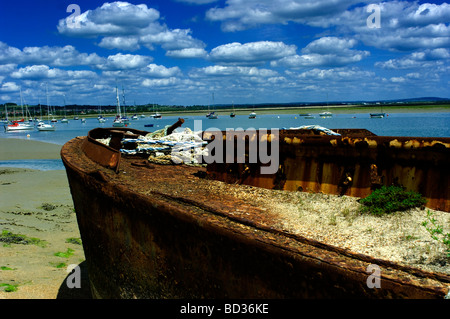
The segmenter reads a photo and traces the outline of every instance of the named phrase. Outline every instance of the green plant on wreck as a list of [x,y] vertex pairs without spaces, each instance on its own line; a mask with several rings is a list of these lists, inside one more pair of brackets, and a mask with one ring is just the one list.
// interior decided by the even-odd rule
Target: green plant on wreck
[[382,186],[381,188],[374,190],[371,194],[364,198],[359,200],[361,205],[362,203],[361,212],[365,213],[367,212],[376,215],[381,215],[394,212],[407,210],[411,208],[424,206],[427,200],[421,196],[423,195],[413,191],[406,191],[403,187],[391,185],[393,186]]
[[3,246],[7,247],[11,245],[12,244],[22,244],[26,245],[31,244],[41,247],[46,247],[47,243],[47,242],[38,238],[30,237],[20,234],[15,234],[9,231],[5,230],[4,229],[0,235],[0,242],[4,242]]
[[443,227],[442,225],[438,224],[437,220],[434,218],[433,213],[428,210],[427,213],[427,220],[425,220],[422,224],[429,233],[433,239],[439,242],[441,242],[445,245],[447,249],[446,248],[447,257],[450,258],[450,233],[448,233],[444,234]]

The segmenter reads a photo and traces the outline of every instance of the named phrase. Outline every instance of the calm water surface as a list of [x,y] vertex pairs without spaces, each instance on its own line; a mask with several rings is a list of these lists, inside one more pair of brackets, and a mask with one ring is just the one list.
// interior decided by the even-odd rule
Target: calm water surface
[[[219,119],[209,119],[204,115],[182,117],[186,120],[182,127],[188,127],[193,130],[219,129],[224,130],[228,128],[256,129],[265,128],[292,128],[307,125],[319,125],[330,129],[345,128],[353,128],[366,129],[380,136],[450,137],[450,112],[430,113],[389,113],[387,117],[379,119],[371,118],[368,113],[350,114],[334,114],[332,118],[320,118],[316,113],[314,119],[306,119],[297,114],[259,115],[254,119],[249,119],[247,115],[238,115],[234,118],[230,118],[228,114],[219,113]],[[99,124],[96,118],[86,119],[85,124],[78,120],[69,120],[69,123],[56,123],[57,131],[49,132],[30,131],[26,132],[8,132],[0,131],[0,138],[19,138],[47,142],[62,145],[71,139],[80,136],[86,136],[89,131],[98,127],[111,127],[113,117],[109,117],[105,123]],[[146,131],[156,131],[174,123],[178,120],[178,116],[164,116],[160,119],[154,119],[150,117],[142,118],[130,122],[129,127]],[[61,163],[41,162],[32,161],[28,163],[22,162],[23,165],[17,167],[36,168],[35,163],[39,163],[37,167],[62,169]],[[0,161],[0,166],[5,166],[5,161]],[[153,124],[153,127],[145,127],[146,124]],[[11,165],[15,163],[7,163]]]

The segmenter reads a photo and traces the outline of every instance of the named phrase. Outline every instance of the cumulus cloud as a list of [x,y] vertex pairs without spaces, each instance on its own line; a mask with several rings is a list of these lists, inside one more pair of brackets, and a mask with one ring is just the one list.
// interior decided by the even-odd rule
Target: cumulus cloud
[[278,72],[268,69],[259,69],[255,67],[230,66],[229,66],[214,65],[216,66],[210,66],[200,69],[199,73],[210,76],[234,76],[255,77],[270,77],[278,75]]
[[21,89],[20,88],[15,82],[5,82],[7,83],[3,83],[0,88],[0,92],[4,93],[8,93],[17,92]]
[[272,66],[275,67],[279,66],[292,68],[309,67],[326,66],[330,67],[343,66],[360,61],[371,54],[367,51],[351,50],[358,43],[353,39],[343,39],[335,37],[323,37],[310,43],[304,48],[302,50],[303,55],[294,55],[283,58],[277,61],[270,62]]
[[385,69],[400,69],[423,68],[429,68],[435,66],[442,65],[446,61],[450,60],[450,50],[445,48],[440,48],[436,49],[430,49],[414,52],[403,57],[389,60],[384,62],[378,62],[374,65]]
[[212,49],[209,55],[209,59],[214,62],[240,64],[250,64],[261,63],[278,59],[295,54],[297,47],[294,45],[287,45],[282,42],[261,41],[257,42],[254,42],[242,44],[237,42],[222,45]]
[[168,68],[164,66],[160,65],[153,64],[149,64],[146,68],[144,72],[145,72],[145,75],[158,78],[167,78],[176,76],[181,75],[181,70],[177,67]]
[[295,22],[308,24],[318,19],[328,19],[331,15],[335,15],[345,11],[349,6],[362,1],[350,0],[326,0],[322,1],[310,0],[227,0],[225,7],[221,8],[217,7],[208,10],[205,17],[209,20],[222,22],[222,29],[225,31],[237,31],[255,27],[264,24],[285,24],[291,21]]
[[203,58],[207,56],[207,52],[202,48],[184,48],[186,49],[176,50],[170,50],[166,52],[166,56],[177,58]]
[[367,20],[371,14],[367,11],[367,6],[360,6],[361,2],[370,4],[374,1],[332,0],[317,1],[309,0],[227,0],[225,7],[216,7],[207,11],[206,18],[212,21],[221,22],[223,31],[237,31],[252,28],[266,24],[285,24],[292,22],[321,28],[336,27],[341,34],[354,34],[365,44],[374,47],[393,50],[407,51],[425,48],[435,48],[450,47],[450,4],[445,3],[439,4],[424,3],[420,4],[416,1],[388,1],[379,3],[381,22],[381,29],[368,28]]
[[78,24],[74,25],[70,17],[60,20],[57,28],[60,33],[68,36],[81,37],[100,37],[99,47],[110,49],[118,49],[134,51],[139,49],[143,46],[150,49],[154,49],[153,45],[159,45],[166,50],[180,50],[188,48],[204,48],[205,44],[200,40],[193,38],[191,30],[187,29],[171,29],[166,25],[160,22],[160,13],[156,9],[148,8],[146,4],[136,5],[125,2],[104,3],[100,8],[83,12],[77,20]]
[[22,50],[7,45],[6,43],[0,42],[0,64],[44,64],[58,67],[67,66],[95,65],[103,62],[102,58],[95,53],[90,54],[78,52],[73,46],[69,45],[62,47],[53,46],[53,47],[46,46],[40,47],[26,47]]
[[125,54],[117,53],[119,54],[109,56],[104,64],[97,65],[98,68],[102,70],[127,70],[141,68],[143,67],[153,59],[147,56],[137,55]]

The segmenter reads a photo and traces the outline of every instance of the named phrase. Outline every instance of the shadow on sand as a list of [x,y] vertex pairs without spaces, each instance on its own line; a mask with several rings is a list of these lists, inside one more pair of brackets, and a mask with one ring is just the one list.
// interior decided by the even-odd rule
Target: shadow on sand
[[62,283],[58,291],[56,299],[92,299],[92,297],[88,275],[87,265],[85,260],[79,264],[81,276],[81,288],[69,288],[67,284],[67,278],[72,274],[68,274]]

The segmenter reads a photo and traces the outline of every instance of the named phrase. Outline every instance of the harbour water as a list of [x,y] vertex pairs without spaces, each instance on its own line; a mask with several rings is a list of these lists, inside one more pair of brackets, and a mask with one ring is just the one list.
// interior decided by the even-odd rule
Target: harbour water
[[[294,128],[306,125],[318,125],[329,129],[346,128],[353,128],[366,129],[380,136],[441,137],[450,137],[450,112],[434,113],[390,113],[384,118],[370,118],[369,113],[347,114],[335,114],[330,118],[320,118],[317,113],[312,120],[298,114],[262,114],[253,119],[249,119],[248,115],[237,115],[233,119],[227,114],[220,114],[218,119],[208,119],[205,115],[189,116],[183,117],[185,121],[182,127],[197,130],[237,128],[248,129]],[[0,133],[0,138],[14,138],[27,139],[63,145],[69,140],[78,136],[86,136],[89,131],[98,127],[111,127],[113,118],[109,117],[105,123],[99,123],[96,118],[87,118],[85,122],[78,120],[71,120],[67,123],[56,123],[56,131],[45,132],[41,131],[6,132],[2,129]],[[128,127],[151,132],[163,128],[176,122],[180,116],[164,116],[159,119],[148,117],[130,121]],[[0,161],[0,166],[11,165],[18,167],[41,169],[63,169],[59,160],[46,162],[30,161],[15,161],[7,163]],[[145,127],[149,124],[153,124],[153,127]]]

